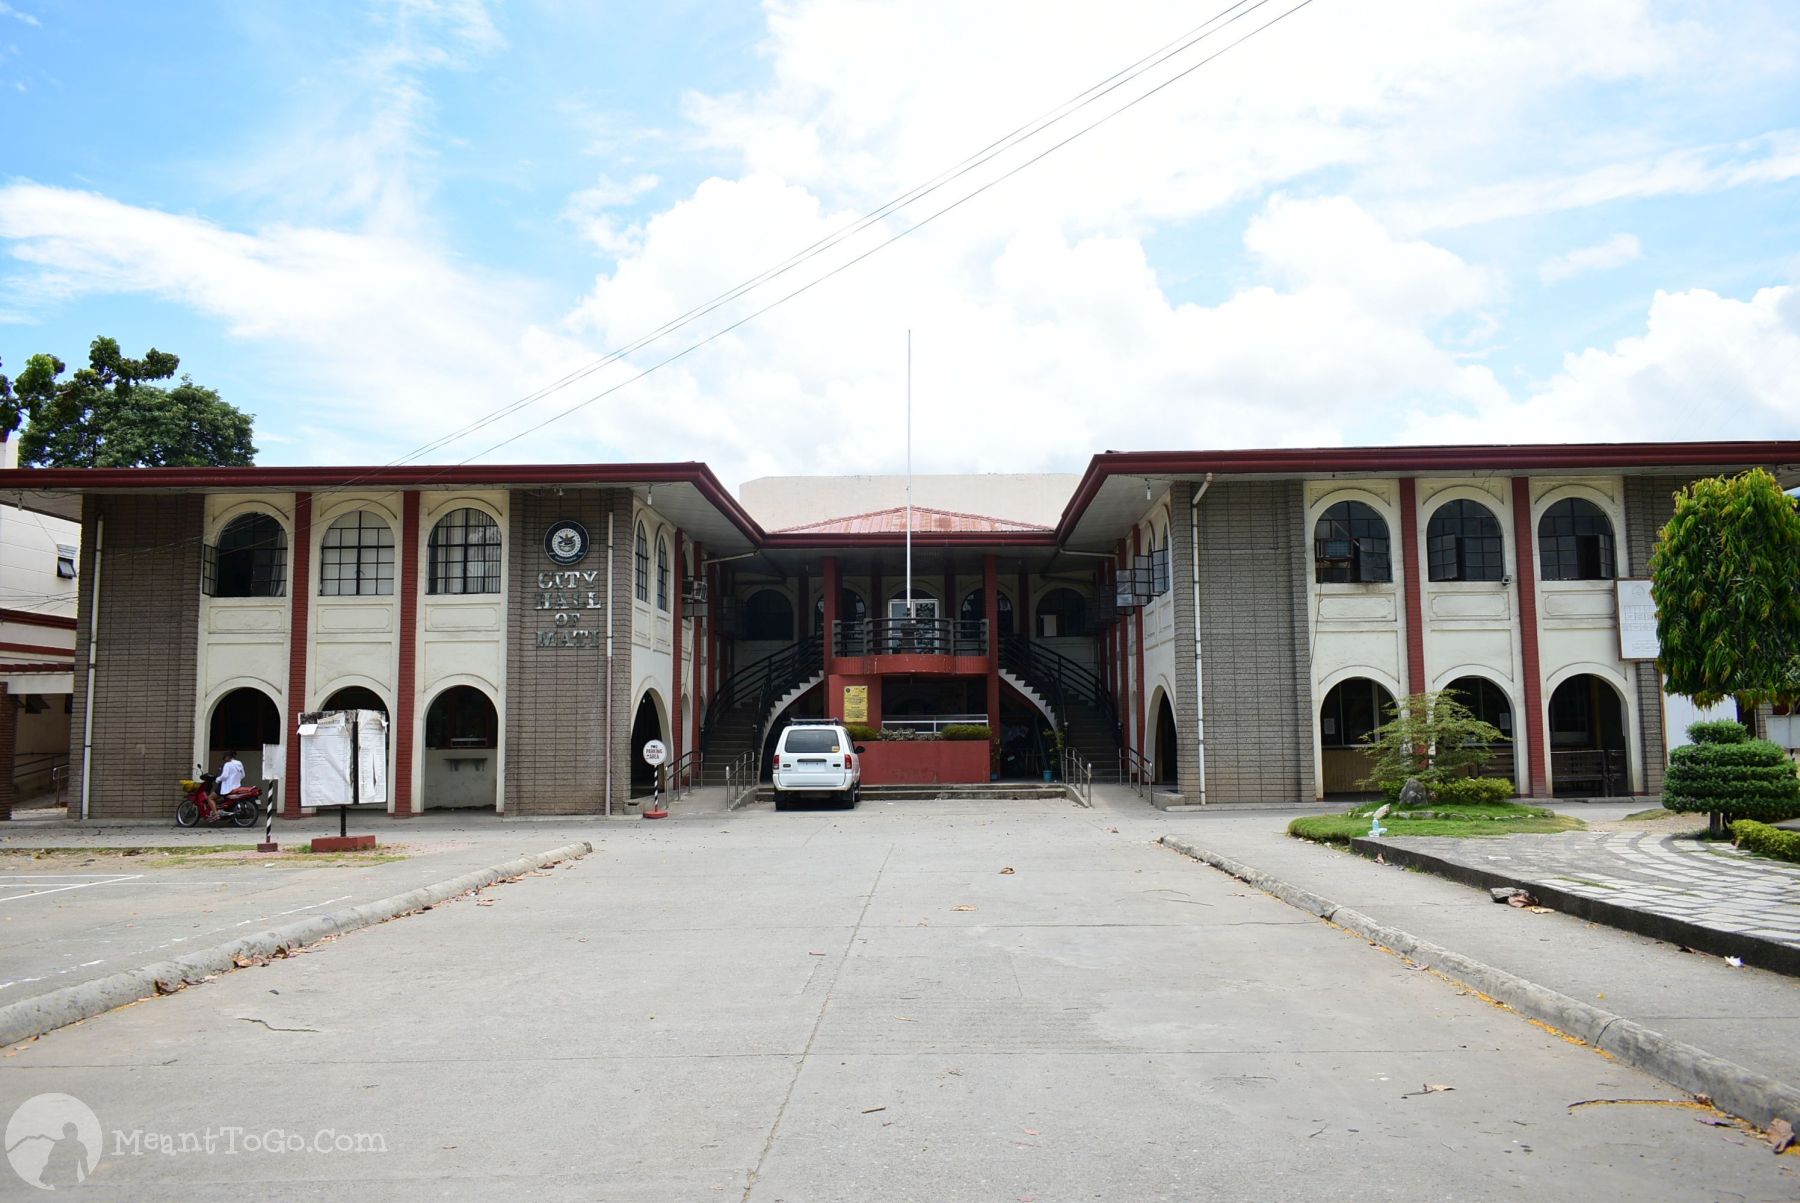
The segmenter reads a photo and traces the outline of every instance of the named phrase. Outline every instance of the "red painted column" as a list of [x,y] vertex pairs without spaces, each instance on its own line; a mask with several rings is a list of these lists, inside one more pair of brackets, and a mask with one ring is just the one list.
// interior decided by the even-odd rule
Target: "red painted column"
[[[706,692],[704,676],[706,667],[707,629],[710,625],[710,607],[705,618],[696,614],[694,624],[692,685],[693,709],[691,724],[692,748],[698,751],[701,747],[701,733]],[[703,559],[703,544],[697,540],[693,542],[693,555],[695,567],[692,579],[702,579],[704,574]]]
[[403,502],[399,573],[400,605],[400,639],[396,696],[396,718],[392,728],[395,744],[394,817],[399,818],[415,817],[419,812],[414,803],[412,787],[415,749],[419,592],[420,581],[419,564],[420,493],[410,491],[403,494]]
[[670,712],[671,746],[669,753],[669,763],[674,764],[683,756],[684,728],[682,717],[683,681],[683,614],[681,592],[681,582],[684,572],[682,532],[677,528],[673,537],[673,586],[670,599],[672,626],[671,643],[672,665]]
[[290,581],[290,641],[285,723],[286,764],[281,788],[283,818],[300,818],[300,776],[301,754],[297,728],[299,715],[306,710],[307,648],[310,620],[310,532],[312,516],[312,493],[295,493],[293,544],[293,572]]
[[[839,619],[838,608],[841,589],[838,560],[835,556],[826,556],[823,563],[823,669],[828,678],[835,670],[836,623]],[[832,713],[829,681],[827,685],[826,714]]]
[[1543,706],[1539,645],[1538,599],[1536,589],[1537,558],[1531,512],[1529,477],[1512,477],[1512,502],[1514,525],[1515,574],[1519,597],[1524,698],[1528,722],[1515,724],[1515,738],[1519,730],[1528,731],[1528,761],[1529,797],[1543,797],[1548,794],[1545,754],[1547,735],[1547,716]]
[[883,579],[878,567],[871,570],[870,589],[871,595],[868,601],[868,618],[877,620],[887,618],[887,610],[883,595]]
[[[942,610],[939,617],[954,620],[960,618],[959,600],[956,596],[955,574],[947,568],[944,577]],[[991,581],[988,587],[992,588]]]
[[1422,596],[1423,580],[1421,568],[1416,480],[1406,476],[1400,480],[1400,509],[1404,600],[1407,626],[1406,633],[1408,693],[1417,694],[1426,690]]
[[[1133,710],[1136,722],[1136,748],[1140,758],[1145,754],[1145,637],[1143,607],[1135,607],[1136,659],[1134,701]],[[1136,566],[1136,556],[1141,553],[1141,530],[1134,526],[1132,533],[1133,568]]]
[[991,553],[984,556],[984,594],[985,616],[989,638],[987,644],[987,708],[991,740],[998,740],[1001,728],[998,624],[998,583],[997,556]]

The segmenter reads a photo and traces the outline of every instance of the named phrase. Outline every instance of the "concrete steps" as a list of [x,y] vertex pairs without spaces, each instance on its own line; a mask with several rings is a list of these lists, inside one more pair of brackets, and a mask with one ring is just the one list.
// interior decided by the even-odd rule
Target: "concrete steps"
[[[1029,782],[999,782],[974,784],[908,785],[864,786],[861,791],[862,803],[922,800],[1069,800],[1068,791],[1059,783]],[[773,802],[773,786],[765,784],[759,787],[749,802]]]

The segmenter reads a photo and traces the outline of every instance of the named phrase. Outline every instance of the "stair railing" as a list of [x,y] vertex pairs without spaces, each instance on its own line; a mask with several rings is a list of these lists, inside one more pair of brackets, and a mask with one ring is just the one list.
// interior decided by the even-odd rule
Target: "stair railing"
[[1072,747],[1065,746],[1062,750],[1061,779],[1083,799],[1085,805],[1092,807],[1092,792],[1093,770],[1092,764]]
[[1102,679],[1086,666],[1035,641],[1017,634],[1007,637],[1002,643],[1001,665],[1041,692],[1055,697],[1058,722],[1067,728],[1067,701],[1073,698],[1098,709],[1110,725],[1116,743],[1123,745],[1123,731],[1115,701]]
[[1121,780],[1132,785],[1141,797],[1147,797],[1149,789],[1154,782],[1154,762],[1131,747],[1120,747],[1121,769]]
[[702,721],[701,747],[706,745],[718,721],[724,714],[751,702],[757,703],[756,715],[760,721],[766,714],[769,702],[822,666],[822,638],[817,632],[810,636],[757,660],[733,673],[723,681],[708,702]]

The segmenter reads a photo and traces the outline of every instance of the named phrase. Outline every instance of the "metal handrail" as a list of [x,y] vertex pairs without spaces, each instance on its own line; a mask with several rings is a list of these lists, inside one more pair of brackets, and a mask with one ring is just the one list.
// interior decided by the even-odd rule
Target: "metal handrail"
[[699,780],[705,754],[699,749],[693,749],[685,753],[668,765],[666,778],[671,800],[678,799]]
[[834,654],[846,657],[891,654],[913,654],[967,656],[986,656],[988,648],[988,627],[985,619],[973,620],[919,617],[888,617],[841,620],[834,622]]
[[749,750],[741,754],[724,768],[727,809],[735,807],[744,794],[754,790],[760,783],[760,754],[753,750]]
[[1086,805],[1092,807],[1092,785],[1093,771],[1092,764],[1076,750],[1066,746],[1062,749],[1061,760],[1062,780],[1082,797]]
[[1133,785],[1140,796],[1147,797],[1150,786],[1155,782],[1153,760],[1128,747],[1120,747],[1121,767],[1121,780]]
[[[1002,664],[1042,692],[1053,685],[1063,698],[1073,697],[1099,709],[1111,724],[1116,742],[1123,743],[1123,733],[1115,700],[1098,675],[1084,665],[1021,635],[1015,634],[1002,641]],[[1059,720],[1063,720],[1064,708],[1058,707]]]
[[976,725],[986,727],[990,722],[990,715],[984,714],[942,715],[884,718],[881,724],[882,729],[899,729],[940,733],[944,727],[954,725]]
[[815,633],[737,670],[722,682],[709,700],[703,716],[700,742],[702,747],[706,745],[720,717],[752,700],[757,703],[756,713],[759,720],[765,716],[769,701],[823,665],[822,637]]

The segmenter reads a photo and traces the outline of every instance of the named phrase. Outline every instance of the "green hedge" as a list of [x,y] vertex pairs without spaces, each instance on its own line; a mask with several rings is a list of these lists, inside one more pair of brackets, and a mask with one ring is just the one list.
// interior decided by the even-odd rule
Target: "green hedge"
[[985,724],[949,724],[936,733],[906,729],[888,729],[867,724],[847,723],[846,728],[853,742],[927,742],[940,740],[951,741],[986,741],[990,739],[990,727]]
[[1509,780],[1489,777],[1452,778],[1440,783],[1433,801],[1440,804],[1497,804],[1509,801],[1515,794],[1514,784]]
[[1758,855],[1800,864],[1800,832],[1791,831],[1749,819],[1741,819],[1730,825],[1736,846]]
[[948,741],[987,741],[990,737],[990,727],[985,724],[950,724],[942,728],[942,737]]
[[882,732],[880,728],[868,724],[858,723],[846,723],[846,729],[852,741],[862,743],[881,740]]
[[[1677,812],[1718,812],[1730,818],[1778,822],[1800,817],[1800,774],[1783,749],[1767,740],[1745,740],[1741,742],[1698,742],[1673,750],[1663,792],[1663,806]],[[1727,724],[1695,724],[1694,727],[1719,727]]]

